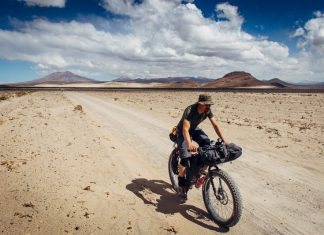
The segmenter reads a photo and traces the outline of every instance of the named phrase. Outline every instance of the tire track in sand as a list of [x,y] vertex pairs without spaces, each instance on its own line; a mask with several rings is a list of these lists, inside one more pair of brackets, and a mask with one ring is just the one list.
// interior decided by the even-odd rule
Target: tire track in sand
[[[169,131],[165,124],[145,115],[105,101],[91,95],[83,93],[67,92],[66,96],[72,100],[74,104],[81,104],[86,114],[93,120],[99,123],[103,127],[103,131],[109,131],[110,138],[119,151],[119,155],[124,156],[120,160],[127,169],[127,174],[123,174],[123,181],[133,182],[125,187],[143,200],[142,207],[137,209],[150,214],[151,218],[161,218],[160,213],[164,214],[164,218],[170,226],[167,230],[169,234],[174,233],[172,228],[176,227],[176,232],[180,234],[213,234],[217,231],[224,231],[213,222],[208,219],[208,215],[204,207],[200,191],[193,190],[190,193],[190,201],[182,205],[179,202],[178,196],[170,189],[167,167],[168,157],[172,149],[172,144],[167,138]],[[156,211],[148,211],[146,206],[153,203]],[[161,227],[165,223],[161,220]],[[138,171],[140,171],[140,177],[138,177]]]

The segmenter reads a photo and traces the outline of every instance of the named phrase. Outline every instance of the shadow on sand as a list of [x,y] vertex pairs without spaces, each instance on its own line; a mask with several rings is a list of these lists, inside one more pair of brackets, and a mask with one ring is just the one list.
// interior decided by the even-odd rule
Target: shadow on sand
[[215,224],[215,226],[211,225],[209,221],[211,220],[208,213],[203,210],[191,205],[184,204],[180,197],[172,191],[172,186],[164,181],[160,180],[148,180],[144,178],[138,178],[131,181],[133,182],[129,184],[125,187],[130,191],[133,192],[136,196],[143,200],[144,204],[153,205],[156,209],[156,211],[166,214],[171,214],[179,213],[188,220],[201,226],[208,229],[224,233],[230,230],[227,228],[220,227]]

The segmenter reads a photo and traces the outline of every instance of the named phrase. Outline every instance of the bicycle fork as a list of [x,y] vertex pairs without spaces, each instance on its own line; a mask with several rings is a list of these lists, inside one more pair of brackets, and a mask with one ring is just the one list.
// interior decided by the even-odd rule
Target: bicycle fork
[[[214,178],[213,174],[210,174],[210,168],[209,171],[209,175],[211,179],[210,178],[214,194],[216,198],[216,199],[220,201],[224,199],[224,195],[223,190],[221,178],[219,176],[219,186],[217,190],[213,180]],[[216,166],[215,166],[217,171],[219,168]]]

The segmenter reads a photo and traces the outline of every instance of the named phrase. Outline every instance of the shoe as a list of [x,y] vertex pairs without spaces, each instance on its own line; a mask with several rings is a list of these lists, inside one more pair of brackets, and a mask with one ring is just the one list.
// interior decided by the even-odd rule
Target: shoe
[[187,188],[185,187],[180,187],[179,185],[178,192],[179,195],[182,199],[187,200],[188,199],[187,196]]

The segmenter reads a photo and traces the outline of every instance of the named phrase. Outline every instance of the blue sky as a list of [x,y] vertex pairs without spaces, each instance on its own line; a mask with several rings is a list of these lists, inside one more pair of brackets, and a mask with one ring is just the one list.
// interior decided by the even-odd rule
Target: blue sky
[[24,81],[42,77],[52,72],[68,70],[97,80],[110,80],[118,77],[147,78],[175,76],[203,76],[211,78],[217,78],[236,70],[249,72],[259,79],[270,79],[276,77],[290,82],[307,81],[324,81],[324,2],[320,0],[279,1],[235,0],[224,1],[206,0],[184,1],[176,0],[28,0],[2,0],[0,10],[0,83]]

